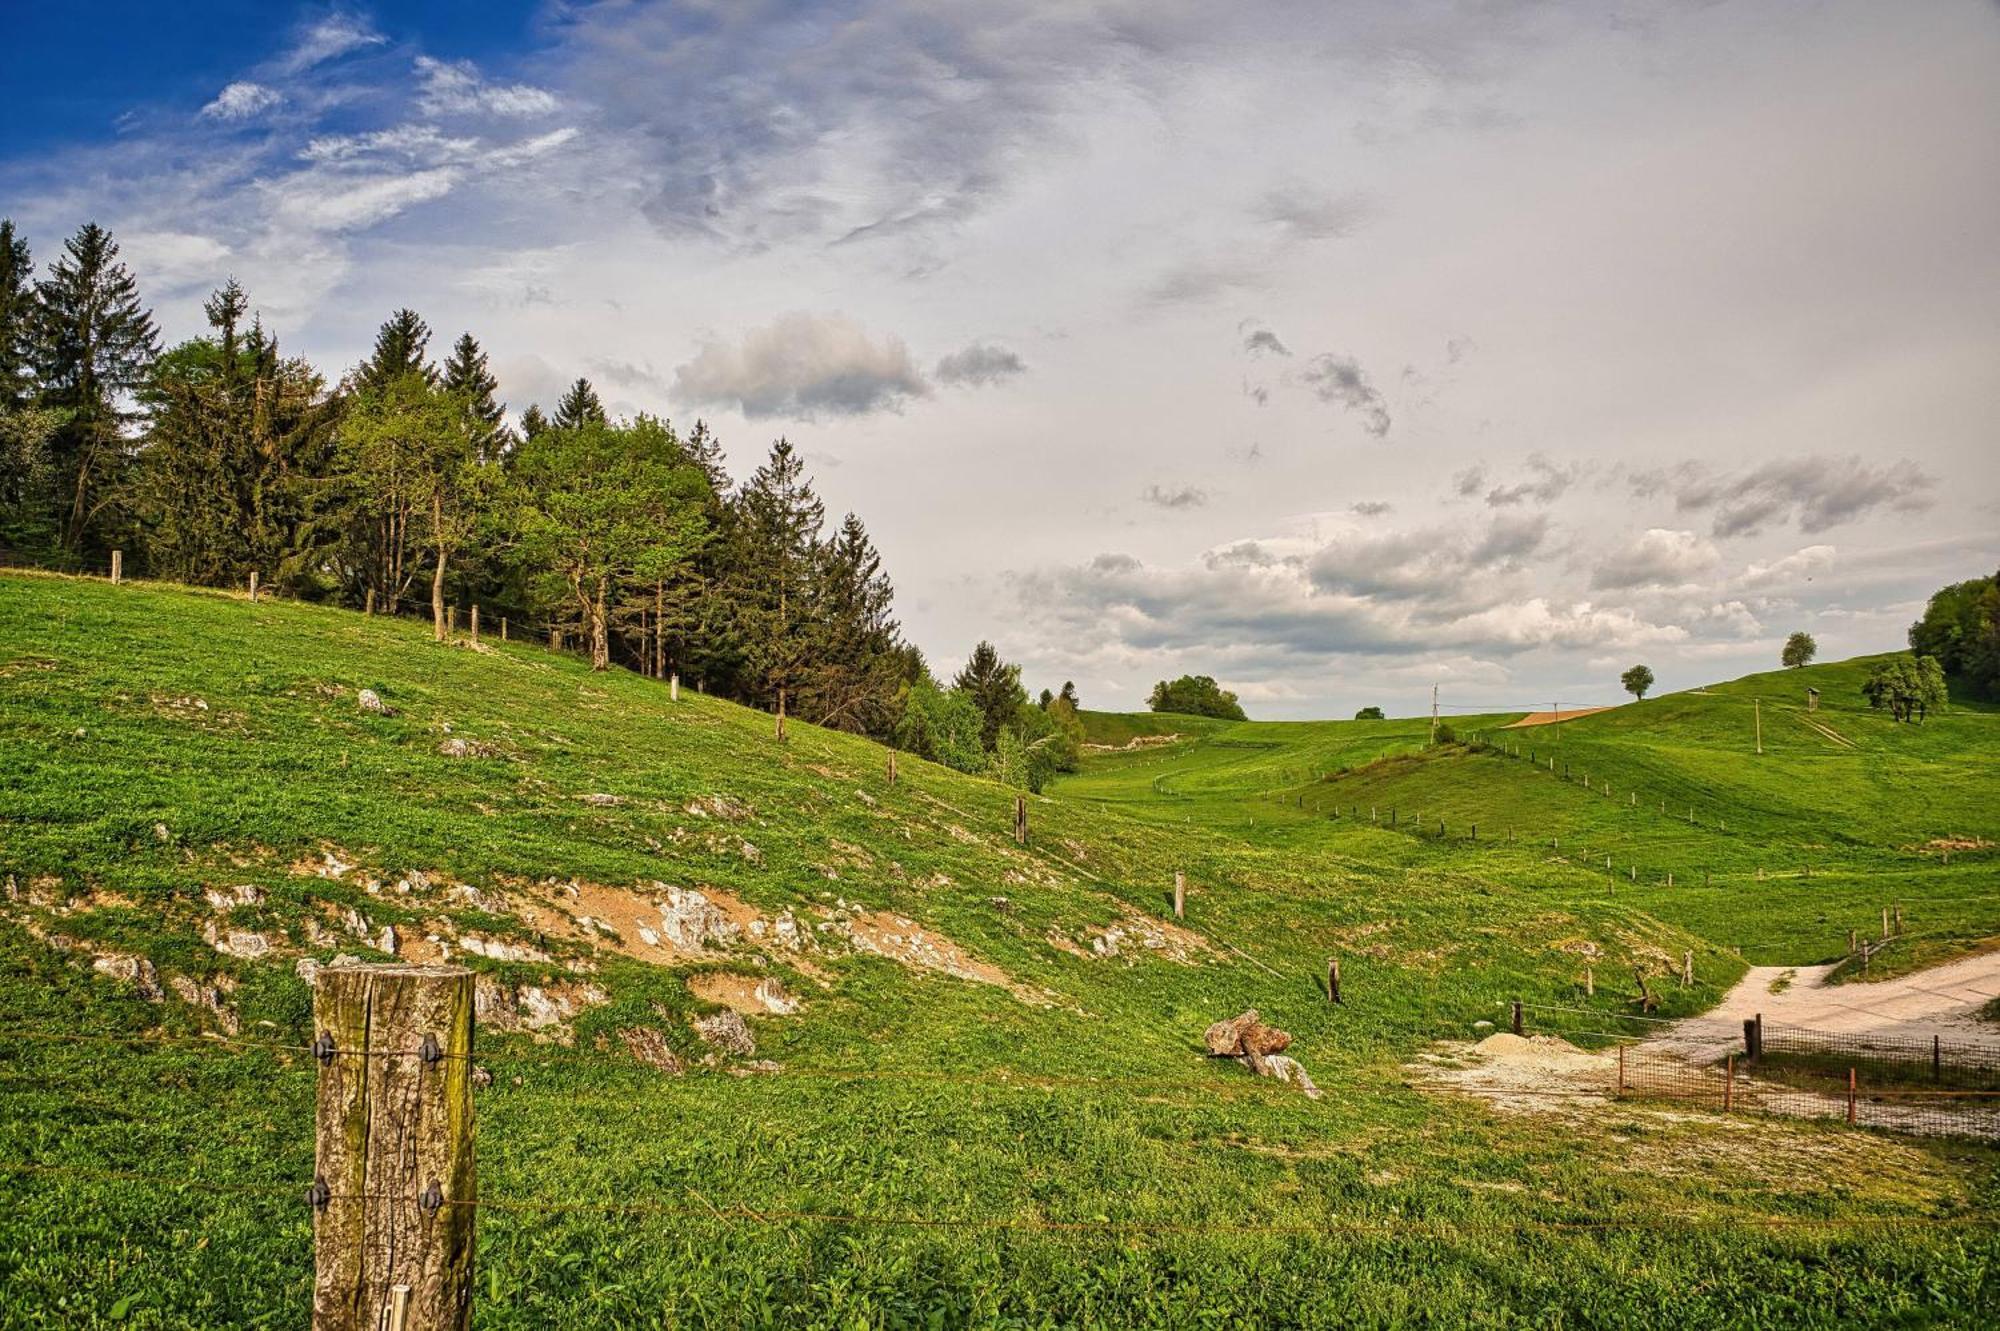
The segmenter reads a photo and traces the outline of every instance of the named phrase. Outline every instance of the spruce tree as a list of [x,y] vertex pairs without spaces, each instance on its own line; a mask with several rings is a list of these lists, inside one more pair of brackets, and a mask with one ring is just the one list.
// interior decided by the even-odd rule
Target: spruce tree
[[886,738],[892,733],[897,693],[905,683],[903,654],[899,652],[898,627],[891,615],[893,589],[865,527],[855,515],[849,513],[834,536],[815,550],[810,646],[800,677],[800,714],[823,725]]
[[969,695],[982,715],[981,746],[990,753],[994,750],[1003,727],[1013,720],[1027,701],[1027,695],[1019,683],[1020,667],[1004,662],[991,642],[981,640],[954,681],[954,687]]
[[704,472],[717,498],[727,497],[733,483],[727,471],[719,440],[702,419],[698,419],[682,445],[691,462]]
[[524,439],[533,439],[551,427],[549,421],[538,405],[531,403],[523,412],[521,418],[521,433]]
[[730,594],[736,629],[740,633],[746,668],[743,691],[747,701],[774,708],[787,706],[808,652],[817,547],[825,511],[804,473],[803,462],[785,438],[775,441],[768,459],[748,480],[732,504]]
[[37,284],[33,362],[42,404],[67,415],[50,443],[58,487],[63,546],[73,552],[80,550],[100,513],[115,494],[128,455],[124,429],[133,417],[123,404],[142,384],[158,349],[153,317],[141,302],[136,281],[118,257],[118,246],[107,230],[90,222],[71,238],[43,281]]
[[504,426],[504,405],[496,399],[498,382],[490,370],[486,354],[471,333],[461,334],[443,368],[443,388],[463,401],[470,420],[475,451],[480,460],[493,461],[505,448],[508,436]]
[[586,378],[579,377],[558,402],[553,419],[554,427],[562,429],[575,429],[587,423],[608,424],[607,415],[594,388]]
[[32,374],[34,291],[31,283],[33,268],[28,244],[17,236],[12,219],[0,219],[0,411],[16,410],[28,404],[33,388]]
[[407,307],[396,310],[380,327],[371,355],[357,367],[352,377],[355,390],[379,390],[406,374],[419,374],[428,384],[436,385],[439,373],[426,359],[430,330],[420,316]]

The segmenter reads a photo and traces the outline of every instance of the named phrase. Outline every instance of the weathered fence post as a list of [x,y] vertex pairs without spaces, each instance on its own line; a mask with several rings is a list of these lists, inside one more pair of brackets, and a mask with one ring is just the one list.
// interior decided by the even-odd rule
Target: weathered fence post
[[1694,971],[1692,951],[1684,951],[1682,974],[1682,982],[1684,987],[1692,987],[1694,980]]
[[898,778],[898,760],[897,753],[891,749],[886,756],[886,783],[890,786],[894,786]]
[[509,624],[508,617],[503,615],[500,622],[500,629],[501,639],[503,643],[509,641]]
[[1014,827],[1014,838],[1017,844],[1024,845],[1028,844],[1028,814],[1026,797],[1018,794],[1015,798]]
[[111,553],[110,580],[114,586],[122,582],[122,549],[114,549]]
[[397,1286],[410,1290],[406,1326],[414,1331],[469,1327],[475,1202],[472,1084],[474,978],[468,968],[388,965],[322,966],[314,980],[315,1053],[320,1062],[316,1119],[314,1331],[376,1331],[392,1316]]
[[1523,1004],[1521,1000],[1517,999],[1512,1001],[1511,1018],[1511,1030],[1514,1035],[1521,1036],[1524,1032],[1524,1023]]
[[670,702],[677,702],[680,689],[680,681],[677,671],[670,676]]
[[1881,911],[1882,921],[1881,938],[1886,941],[1891,936],[1890,929],[1890,909],[1885,905]]
[[556,652],[561,651],[562,643],[561,629],[552,625],[549,630],[549,651]]
[[1743,1033],[1746,1060],[1754,1061],[1758,1058],[1757,1043],[1757,1020],[1753,1017],[1742,1019]]
[[480,637],[479,606],[475,603],[470,606],[469,619],[469,633],[472,641],[477,644]]
[[373,616],[375,605],[375,589],[371,586],[365,590],[364,605],[364,616]]
[[1173,902],[1173,910],[1175,919],[1180,920],[1184,918],[1185,881],[1185,875],[1183,871],[1176,869],[1174,881]]
[[781,688],[778,693],[774,733],[777,740],[783,742],[786,738],[786,691]]
[[1339,956],[1329,958],[1328,977],[1328,989],[1330,1003],[1337,1005],[1342,1004],[1341,989],[1341,969]]
[[1584,972],[1584,989],[1587,998],[1594,998],[1594,968],[1587,965]]
[[1731,1111],[1733,1098],[1733,1086],[1735,1075],[1735,1056],[1731,1054],[1726,1057],[1725,1080],[1723,1099],[1723,1110],[1726,1114]]
[[1846,1118],[1848,1125],[1853,1126],[1857,1120],[1857,1081],[1855,1069],[1850,1067],[1848,1071]]
[[1617,1093],[1622,1096],[1626,1089],[1626,1081],[1625,1060],[1626,1046],[1622,1043],[1617,1046]]
[[1933,1034],[1932,1062],[1933,1078],[1934,1082],[1941,1080],[1941,1041],[1939,1035]]
[[249,572],[248,583],[248,599],[254,603],[258,600],[259,586],[259,573],[255,569]]

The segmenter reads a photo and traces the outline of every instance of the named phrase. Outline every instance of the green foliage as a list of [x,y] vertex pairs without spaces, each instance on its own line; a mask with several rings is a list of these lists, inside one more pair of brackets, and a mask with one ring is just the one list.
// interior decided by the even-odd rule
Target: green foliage
[[1358,721],[1378,721],[1386,719],[1382,707],[1370,705],[1357,710],[1354,719]]
[[1028,698],[1019,681],[1020,667],[1003,661],[992,643],[982,640],[977,645],[954,680],[954,688],[970,697],[981,715],[981,746],[989,752],[995,750],[1001,731],[1015,721]]
[[439,372],[426,358],[431,329],[415,311],[401,307],[380,326],[370,355],[350,375],[350,385],[357,392],[382,392],[394,384],[414,376],[423,380],[426,386],[436,386]]
[[1923,616],[1909,628],[1908,638],[1912,652],[1921,657],[1935,657],[1948,677],[1962,681],[1973,697],[2000,701],[2000,572],[1991,577],[1968,580],[1941,589],[1930,598]]
[[900,715],[893,732],[896,747],[963,773],[975,773],[984,770],[987,761],[981,739],[982,714],[973,698],[960,689],[941,690],[927,675],[906,685],[899,698]]
[[489,368],[487,356],[471,332],[461,334],[443,368],[441,387],[463,405],[468,417],[475,456],[482,462],[497,461],[511,440],[504,424],[504,404],[497,399],[498,381]]
[[577,429],[590,424],[607,424],[608,417],[594,386],[585,378],[579,377],[559,400],[551,424],[558,429]]
[[1817,655],[1817,643],[1810,633],[1802,631],[1796,631],[1789,636],[1781,652],[1781,664],[1787,668],[1801,668],[1810,663]]
[[1897,722],[1924,721],[1931,707],[1943,705],[1947,699],[1945,675],[1938,660],[1930,655],[1915,659],[1905,656],[1898,656],[1876,662],[1860,691],[1873,709],[1887,709]]
[[1448,722],[1440,722],[1436,727],[1434,733],[1435,743],[1441,745],[1452,745],[1458,742],[1458,734]]
[[127,455],[124,433],[133,416],[125,402],[142,387],[158,346],[155,325],[109,232],[92,222],[80,229],[35,288],[33,369],[41,405],[61,413],[61,422],[49,442],[63,546],[72,553],[83,549],[90,534],[112,519],[105,510],[117,500]]
[[673,573],[698,548],[706,533],[704,477],[687,464],[669,428],[643,415],[631,424],[611,425],[594,420],[574,428],[549,428],[524,441],[514,456],[505,493],[506,521],[514,553],[530,572],[533,587],[545,606],[572,610],[585,628],[594,670],[609,666],[609,608],[628,584],[648,585]]
[[1642,699],[1655,682],[1655,677],[1650,668],[1638,663],[1621,674],[1620,681],[1623,688],[1637,699]]
[[1155,685],[1148,698],[1148,707],[1154,711],[1241,721],[1246,719],[1235,693],[1222,689],[1214,678],[1206,676],[1185,675],[1174,681],[1161,681]]

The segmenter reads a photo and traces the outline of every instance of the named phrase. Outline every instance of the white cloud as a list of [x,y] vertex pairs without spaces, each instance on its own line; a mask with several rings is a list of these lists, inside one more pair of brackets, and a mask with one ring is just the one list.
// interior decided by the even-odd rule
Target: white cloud
[[289,51],[278,60],[278,67],[286,73],[298,73],[357,50],[385,44],[387,39],[362,18],[349,14],[335,13],[307,26]]
[[1027,367],[1019,353],[991,343],[975,343],[940,358],[933,372],[938,381],[947,385],[974,387],[996,384],[1025,373]]
[[689,405],[733,407],[748,417],[787,416],[800,419],[899,410],[908,399],[927,396],[931,388],[901,339],[891,335],[876,339],[848,317],[794,312],[744,334],[737,342],[707,340],[693,359],[676,369],[674,397]]
[[483,114],[502,117],[529,117],[550,114],[561,104],[549,90],[526,84],[502,85],[487,82],[470,60],[444,61],[420,55],[414,65],[423,82],[417,105],[428,115]]
[[1713,570],[1720,562],[1720,554],[1710,542],[1691,531],[1651,528],[1604,558],[1598,565],[1591,579],[1593,589],[1623,589],[1673,586],[1690,583]]
[[214,99],[203,107],[199,114],[205,118],[227,121],[242,121],[256,116],[281,104],[285,98],[274,89],[251,81],[235,81],[225,86]]

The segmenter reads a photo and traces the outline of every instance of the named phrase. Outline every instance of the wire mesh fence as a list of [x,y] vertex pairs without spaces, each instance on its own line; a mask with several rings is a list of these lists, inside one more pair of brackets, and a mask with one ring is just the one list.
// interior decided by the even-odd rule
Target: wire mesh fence
[[1724,1113],[1757,1113],[1786,1117],[1842,1121],[1853,1126],[1930,1136],[2000,1139],[2000,1091],[1927,1087],[1873,1064],[1865,1074],[1859,1063],[1845,1067],[1788,1064],[1766,1057],[1755,1061],[1729,1054],[1719,1061],[1704,1063],[1638,1046],[1620,1046],[1617,1051],[1616,1093],[1622,1098],[1695,1102]]

